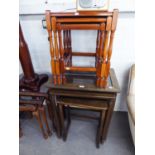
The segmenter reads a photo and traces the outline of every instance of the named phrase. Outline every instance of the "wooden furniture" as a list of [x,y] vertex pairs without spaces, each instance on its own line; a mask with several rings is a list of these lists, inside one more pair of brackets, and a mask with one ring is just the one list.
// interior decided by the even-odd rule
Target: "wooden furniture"
[[[114,35],[116,28],[117,21],[118,15],[118,10],[114,10],[113,12],[92,12],[88,11],[88,12],[65,13],[59,12],[61,13],[53,13],[49,11],[46,11],[46,21],[47,29],[49,36],[50,47],[51,61],[51,65],[53,77],[53,83],[58,85],[66,83],[66,77],[65,75],[66,71],[70,71],[77,72],[77,71],[84,72],[92,72],[96,73],[96,83],[97,87],[105,88],[107,84],[107,79],[109,74],[110,68],[110,62],[112,50]],[[72,51],[72,45],[71,30],[96,30],[97,32],[96,47],[96,51],[92,53],[93,52],[76,52]],[[95,57],[96,63],[95,61],[94,67],[81,67],[72,65],[72,56],[88,56]]]
[[[45,106],[44,108],[43,102],[48,99],[48,95],[44,93],[25,92],[19,92],[19,111],[22,112],[32,112],[33,116],[35,116],[38,121],[40,127],[44,138],[47,139],[49,135],[50,136],[51,136],[51,132],[48,124],[46,113]],[[20,132],[20,138],[23,134],[22,132],[21,125],[19,130]],[[45,132],[43,123],[45,123],[46,127],[46,131]]]
[[24,91],[28,90],[29,91],[38,91],[40,90],[40,86],[48,80],[48,76],[45,74],[36,74],[34,71],[34,70],[31,59],[28,47],[24,38],[20,24],[19,25],[19,56],[20,60],[24,75],[20,80],[19,83],[21,84],[19,84],[20,86],[20,90]]
[[[106,88],[102,88],[96,87],[96,75],[93,73],[85,73],[81,74],[77,73],[72,73],[66,74],[66,83],[63,85],[57,85],[53,84],[53,77],[49,78],[49,80],[46,84],[46,85],[49,89],[49,98],[52,104],[52,106],[54,117],[54,122],[55,124],[58,137],[62,135],[64,140],[66,139],[67,131],[68,128],[70,123],[70,119],[69,108],[71,107],[84,109],[91,110],[96,110],[100,112],[101,113],[101,117],[96,119],[100,119],[99,126],[97,134],[96,142],[96,146],[99,147],[99,142],[103,143],[107,136],[108,129],[113,111],[115,104],[116,97],[120,90],[116,77],[115,73],[113,69],[110,69],[110,74],[108,78],[108,82]],[[67,115],[68,122],[67,127],[64,126],[63,107],[62,109],[63,106],[67,107],[68,114]]]
[[[71,121],[70,112],[70,108],[82,109],[86,110],[90,110],[100,112],[100,117],[96,119],[99,121],[98,128],[96,136],[96,147],[99,148],[99,146],[102,136],[103,125],[105,120],[105,115],[108,109],[108,104],[107,102],[102,100],[93,99],[79,98],[81,99],[74,97],[58,97],[56,101],[56,103],[58,106],[58,113],[60,120],[61,130],[62,136],[64,141],[66,141],[68,130]],[[64,120],[64,116],[63,111],[64,113],[63,109],[66,105],[67,107],[67,122],[68,120],[67,125],[65,128]]]
[[[24,38],[20,24],[19,25],[19,56],[22,68],[24,75],[23,74],[19,81],[19,90],[22,91],[29,91],[40,92],[40,88],[48,79],[48,75],[44,74],[38,74],[34,72],[33,64],[32,63],[31,58],[28,47]],[[29,114],[32,118],[32,113],[30,112],[28,113],[27,111],[27,118]]]

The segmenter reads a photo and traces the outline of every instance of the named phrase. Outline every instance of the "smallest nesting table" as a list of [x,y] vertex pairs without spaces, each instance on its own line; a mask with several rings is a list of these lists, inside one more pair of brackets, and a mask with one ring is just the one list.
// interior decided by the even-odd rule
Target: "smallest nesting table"
[[[99,125],[96,138],[96,146],[99,147],[100,142],[103,143],[107,136],[108,130],[112,115],[115,104],[117,93],[121,92],[120,91],[119,85],[113,68],[112,70],[111,68],[110,73],[108,79],[108,83],[106,88],[100,88],[96,87],[96,78],[95,74],[86,73],[80,74],[67,73],[66,76],[66,83],[62,85],[54,85],[52,81],[52,77],[48,79],[50,80],[46,83],[46,85],[49,89],[49,96],[52,106],[53,113],[54,119],[53,119],[58,137],[62,136],[64,140],[66,140],[68,128],[69,128],[70,120],[70,108],[76,108],[81,109],[92,110],[100,112],[100,117],[98,118],[99,122]],[[64,111],[63,107],[66,107],[67,113],[66,117],[68,121],[67,126],[68,127],[65,127],[64,122]]]

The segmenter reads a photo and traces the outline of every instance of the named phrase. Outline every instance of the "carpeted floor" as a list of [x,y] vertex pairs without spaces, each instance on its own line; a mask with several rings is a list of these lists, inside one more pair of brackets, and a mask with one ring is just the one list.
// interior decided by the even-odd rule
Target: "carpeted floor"
[[73,118],[72,120],[67,139],[66,143],[61,140],[63,139],[58,139],[54,132],[51,137],[46,140],[43,139],[40,129],[38,126],[37,122],[35,119],[27,120],[22,120],[21,123],[24,135],[19,141],[19,154],[22,155],[135,155],[134,151],[135,151],[132,141],[129,126],[127,115],[127,113],[123,112],[114,112],[110,126],[108,135],[107,139],[103,145],[100,145],[100,147],[98,150],[95,145],[95,141],[97,122],[94,120],[86,120],[86,121]]

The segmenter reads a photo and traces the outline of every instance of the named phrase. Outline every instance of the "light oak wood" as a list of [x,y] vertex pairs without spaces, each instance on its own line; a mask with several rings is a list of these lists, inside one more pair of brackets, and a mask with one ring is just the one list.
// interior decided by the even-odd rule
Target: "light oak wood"
[[107,20],[104,18],[72,18],[74,19],[68,18],[58,18],[57,20],[58,24],[59,22],[62,23],[70,22],[73,23],[79,23],[83,22],[87,23],[98,22],[104,22]]
[[96,68],[92,67],[76,67],[72,66],[74,67],[65,67],[65,70],[68,71],[76,71],[87,72],[85,71],[92,72],[96,72]]
[[55,57],[54,48],[52,34],[52,28],[50,15],[50,11],[46,11],[46,22],[48,34],[49,36],[50,48],[51,62],[50,62],[53,75],[53,80],[55,85],[57,83],[56,78],[56,74],[55,61]]
[[88,56],[95,57],[96,55],[96,53],[91,53],[93,52],[89,53],[91,52],[84,52],[86,53],[82,52],[72,52],[72,56]]
[[[65,71],[74,71],[74,72],[78,71],[82,72],[86,71],[91,72],[96,72],[96,83],[97,87],[106,88],[107,84],[107,79],[109,75],[110,67],[110,62],[112,53],[112,49],[113,45],[114,35],[116,28],[118,16],[118,10],[114,9],[113,12],[104,12],[100,11],[94,12],[89,11],[87,12],[78,12],[74,13],[72,12],[68,12],[62,13],[64,12],[54,13],[47,10],[46,15],[47,27],[51,45],[50,44],[51,56],[51,62],[53,73],[56,77],[56,84],[65,84]],[[92,53],[90,52],[72,52],[72,45],[71,30],[97,30],[96,51]],[[78,67],[72,66],[72,56],[88,56],[95,57],[95,67]],[[54,41],[52,41],[52,32],[54,35]],[[63,37],[61,36],[63,32]]]
[[62,24],[61,27],[57,25],[57,29],[60,30],[98,30],[100,27],[100,25],[96,24]]

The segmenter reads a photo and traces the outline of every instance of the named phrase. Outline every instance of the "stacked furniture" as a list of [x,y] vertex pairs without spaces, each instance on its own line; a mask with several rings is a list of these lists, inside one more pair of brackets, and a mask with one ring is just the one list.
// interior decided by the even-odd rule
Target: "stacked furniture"
[[[117,23],[118,14],[118,10],[114,10],[113,12],[88,12],[78,13],[80,12],[72,13],[51,13],[50,11],[46,11],[46,18],[47,28],[49,36],[50,47],[51,61],[51,65],[53,77],[54,84],[65,84],[65,72],[68,71],[92,72],[96,72],[96,83],[97,87],[105,88],[107,84],[107,79],[109,74],[110,68],[110,62],[112,51],[113,41]],[[89,52],[76,52],[72,51],[72,47],[71,30],[97,30],[96,49],[95,53]],[[94,67],[83,67],[73,66],[72,59],[73,56],[88,56],[95,57],[95,62]]]
[[[98,126],[96,136],[96,147],[99,147],[99,144],[104,142],[106,140],[111,119],[117,95],[120,91],[120,90],[115,73],[113,69],[112,70],[111,68],[110,73],[108,80],[108,86],[105,90],[105,88],[100,88],[96,87],[96,82],[95,84],[96,78],[94,73],[94,75],[86,74],[70,74],[66,75],[66,84],[60,85],[56,85],[52,82],[53,77],[49,78],[49,80],[46,85],[49,89],[49,99],[50,99],[53,111],[56,130],[58,137],[62,137],[64,141],[66,140],[71,120],[72,112],[71,108],[78,109],[88,110],[97,112],[100,114],[99,117],[92,117],[92,115],[88,116],[87,115],[87,114],[82,115],[80,114],[76,115],[81,118],[90,119],[94,119],[98,121]],[[66,117],[66,121],[64,118],[64,113]],[[67,121],[66,123],[64,122]]]
[[[106,140],[108,129],[112,115],[114,107],[117,94],[120,90],[114,70],[110,68],[110,58],[111,60],[113,41],[117,23],[118,14],[118,10],[114,10],[113,12],[73,12],[66,12],[54,13],[46,10],[46,24],[49,37],[51,59],[51,63],[52,75],[49,79],[46,85],[49,89],[49,98],[51,102],[53,112],[54,122],[56,130],[58,137],[63,137],[63,140],[66,140],[69,127],[71,120],[71,114],[70,112],[72,108],[76,109],[80,109],[94,111],[99,112],[100,116],[94,119],[98,119],[98,126],[96,140],[96,147],[99,147],[99,144],[104,142]],[[94,30],[97,32],[96,45],[96,51],[92,52],[74,52],[72,49],[72,30]],[[95,61],[94,67],[76,66],[73,65],[73,56],[94,57]],[[65,117],[67,122],[67,126],[65,126]],[[92,116],[88,117],[92,119]]]

